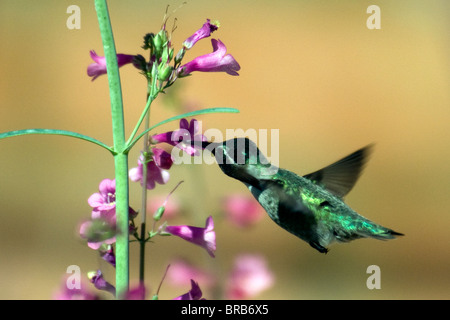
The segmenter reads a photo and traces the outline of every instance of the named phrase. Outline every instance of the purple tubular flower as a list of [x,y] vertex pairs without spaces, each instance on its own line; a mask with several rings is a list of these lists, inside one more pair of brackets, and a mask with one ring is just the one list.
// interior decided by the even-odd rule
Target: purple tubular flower
[[[147,175],[146,188],[150,190],[155,188],[156,183],[163,184],[167,183],[169,179],[170,175],[167,170],[172,166],[173,162],[170,154],[164,150],[159,148],[152,148],[153,155],[153,159],[147,163]],[[129,174],[129,178],[134,182],[140,181],[141,185],[143,184],[143,164],[144,160],[142,154],[138,161],[138,167],[130,169]]]
[[180,296],[173,299],[174,300],[207,300],[203,298],[202,299],[202,292],[200,288],[197,283],[193,280],[191,278],[191,290],[188,292]]
[[105,280],[100,270],[97,270],[97,272],[93,271],[88,273],[88,277],[91,283],[93,283],[95,287],[99,290],[103,290],[109,292],[114,295],[115,295],[116,292],[115,287]]
[[106,249],[104,249],[100,248],[99,252],[102,259],[109,263],[114,267],[116,267],[116,261],[114,251],[112,246],[107,244]]
[[212,53],[200,56],[182,66],[179,67],[177,71],[180,77],[188,75],[194,71],[209,72],[225,72],[231,75],[235,76],[240,75],[236,72],[240,70],[240,66],[231,54],[226,54],[227,48],[220,40],[212,39],[213,52]]
[[[94,52],[96,51],[91,50],[90,55],[94,63],[90,64],[87,69],[87,72],[88,76],[93,77],[92,80],[93,81],[101,75],[102,75],[107,73],[106,66],[106,58],[101,56],[99,56]],[[117,56],[118,66],[121,67],[127,64],[132,63],[135,56],[133,55],[121,54],[117,54]]]
[[[199,152],[191,142],[192,141],[207,141],[207,138],[202,134],[199,126],[199,122],[195,119],[192,119],[189,123],[188,120],[184,118],[180,120],[180,129],[159,134],[152,136],[152,140],[156,143],[167,143],[176,147],[184,151],[190,155],[199,155]],[[198,146],[201,147],[201,144]]]
[[218,25],[213,23],[213,24],[210,23],[210,19],[207,19],[207,20],[199,30],[198,30],[191,36],[183,42],[183,46],[187,49],[189,49],[193,47],[197,41],[210,36],[212,32],[216,31],[218,29]]
[[216,236],[214,230],[214,225],[213,220],[211,216],[209,216],[206,221],[205,228],[196,227],[184,225],[178,226],[166,226],[165,231],[171,234],[179,237],[185,240],[202,247],[207,250],[208,254],[212,257],[215,257],[214,253],[216,249]]

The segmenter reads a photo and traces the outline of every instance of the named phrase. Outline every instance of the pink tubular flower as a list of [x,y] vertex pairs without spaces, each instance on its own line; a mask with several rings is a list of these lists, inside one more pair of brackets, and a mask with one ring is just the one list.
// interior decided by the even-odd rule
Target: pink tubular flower
[[238,256],[235,260],[233,269],[228,280],[226,295],[227,299],[246,299],[251,298],[263,291],[267,289],[273,284],[274,280],[273,274],[268,270],[265,259],[259,255],[246,254]]
[[240,70],[240,66],[231,54],[226,54],[227,48],[220,40],[212,39],[213,52],[202,56],[200,56],[182,66],[179,67],[177,71],[180,77],[188,75],[194,71],[209,72],[225,72],[233,76],[240,75],[236,72]]
[[235,195],[230,195],[224,198],[223,205],[226,217],[230,222],[239,227],[244,228],[249,227],[253,225],[259,221],[264,216],[264,212],[262,208],[258,202],[252,197],[245,196],[241,194],[233,194]]
[[216,279],[214,275],[204,270],[194,266],[187,262],[181,259],[178,259],[170,263],[170,268],[167,273],[167,279],[172,285],[176,286],[180,286],[185,285],[189,283],[190,279],[196,279],[198,283],[202,283],[202,286],[210,287],[216,283]]
[[[167,183],[169,179],[170,175],[167,170],[172,166],[173,162],[170,154],[164,150],[159,148],[153,148],[152,151],[153,153],[152,160],[147,163],[147,177],[146,186],[148,190],[155,189],[156,183],[163,184]],[[132,168],[129,172],[129,177],[131,181],[135,182],[140,181],[141,185],[143,184],[143,164],[144,160],[142,154],[138,161],[138,167]]]
[[[101,75],[102,75],[107,73],[106,66],[106,58],[102,56],[98,56],[95,52],[96,51],[91,50],[90,53],[91,58],[95,61],[88,66],[87,71],[88,76],[93,77],[92,80],[93,81]],[[132,63],[135,56],[133,55],[121,54],[117,54],[118,67],[119,66],[120,67],[127,64]]]
[[56,300],[98,300],[99,296],[90,292],[90,291],[85,288],[89,285],[85,281],[81,281],[77,286],[76,281],[72,283],[73,277],[66,276],[63,280],[60,289],[53,294],[53,299]]
[[193,280],[191,278],[191,290],[188,292],[178,297],[173,299],[174,300],[205,300],[204,298],[200,298],[202,297],[202,292],[200,288],[197,283]]
[[217,31],[218,27],[217,23],[210,23],[210,19],[207,19],[207,20],[199,30],[198,30],[191,36],[183,42],[183,46],[187,49],[189,49],[193,47],[196,42],[202,39],[210,36],[212,32]]
[[137,284],[139,285],[130,288],[124,295],[123,300],[145,300],[146,292],[147,291],[144,285],[140,284]]
[[[199,151],[195,147],[197,146],[190,141],[207,141],[207,139],[201,132],[201,123],[195,119],[192,119],[189,123],[188,120],[184,118],[180,120],[180,129],[159,134],[152,136],[152,140],[156,143],[167,143],[176,147],[184,151],[190,155],[199,155]],[[201,144],[199,146],[201,149]]]
[[171,234],[179,237],[194,244],[198,245],[206,249],[208,253],[211,257],[215,257],[214,253],[216,249],[216,236],[214,230],[214,225],[213,220],[211,216],[209,216],[206,221],[205,228],[196,227],[183,225],[179,226],[166,226],[165,231]]
[[92,218],[95,219],[100,218],[115,219],[115,210],[116,206],[115,201],[115,191],[116,189],[115,184],[115,180],[105,179],[100,182],[99,187],[99,193],[95,193],[90,196],[88,200],[88,204],[93,208],[92,213]]

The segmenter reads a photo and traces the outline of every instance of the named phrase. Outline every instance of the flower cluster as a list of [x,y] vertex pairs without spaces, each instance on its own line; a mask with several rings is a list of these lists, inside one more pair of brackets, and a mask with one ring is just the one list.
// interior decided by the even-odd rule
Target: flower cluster
[[[88,202],[92,209],[92,219],[82,223],[79,230],[81,237],[87,239],[87,243],[90,248],[99,251],[101,257],[115,267],[115,257],[112,245],[115,243],[116,229],[115,225],[116,221],[115,202],[115,180],[105,179],[99,183],[99,192],[94,194],[89,197]],[[205,228],[186,225],[170,226],[163,225],[157,232],[150,232],[149,236],[152,237],[157,234],[178,236],[183,239],[206,249],[209,255],[213,257],[216,249],[216,238],[214,230],[214,225],[212,217],[207,217]],[[115,294],[115,287],[104,279],[101,270],[89,272],[88,277],[97,289],[106,291]],[[134,226],[134,219],[137,213],[130,207],[130,231]],[[72,297],[67,290],[59,295],[62,297]],[[167,202],[168,198],[166,200],[160,208],[164,208]],[[78,293],[74,292],[72,294],[78,296]],[[160,216],[154,220],[160,220]],[[80,291],[80,295],[85,293]]]
[[[144,43],[143,48],[150,51],[150,57],[148,62],[142,55],[117,54],[118,67],[131,63],[137,68],[149,79],[156,76],[158,80],[166,83],[161,87],[166,88],[170,86],[179,78],[187,76],[196,71],[201,72],[225,72],[230,75],[237,75],[241,67],[231,54],[227,54],[227,49],[224,43],[217,39],[211,39],[213,50],[214,52],[197,57],[191,61],[184,64],[181,64],[187,50],[191,49],[199,40],[212,36],[210,35],[219,28],[219,22],[211,22],[208,18],[201,28],[183,42],[183,46],[175,57],[170,37],[165,29],[165,25],[158,34],[147,34],[144,38]],[[105,57],[98,56],[95,51],[91,51],[91,57],[94,62],[88,66],[87,73],[94,80],[100,76],[107,73]]]
[[88,246],[93,249],[97,250],[108,245],[115,243],[116,229],[116,216],[115,193],[115,180],[105,179],[99,183],[99,192],[91,195],[88,200],[88,204],[92,207],[91,219],[82,223],[79,230],[82,238],[87,239]]
[[195,141],[206,141],[206,137],[202,134],[198,132],[199,128],[197,120],[193,119],[189,122],[185,119],[181,119],[178,131],[176,130],[154,135],[150,138],[151,145],[148,152],[143,153],[138,160],[138,166],[129,170],[129,179],[134,182],[140,182],[142,186],[144,183],[143,168],[145,163],[147,167],[146,187],[150,190],[155,188],[156,184],[165,184],[168,182],[170,175],[168,171],[173,165],[172,155],[163,149],[153,146],[160,143],[166,143],[182,150],[192,156],[198,155],[199,151],[195,147]]
[[[241,254],[236,256],[231,270],[226,276],[224,280],[223,286],[225,290],[221,293],[223,298],[234,300],[251,299],[255,297],[272,286],[274,282],[274,276],[268,267],[265,259],[262,255],[256,254]],[[192,265],[184,260],[176,259],[170,266],[167,276],[169,283],[175,286],[184,286],[190,281],[192,286],[191,295],[183,295],[184,299],[197,300],[196,297],[201,297],[200,283],[203,287],[211,289],[216,292],[219,283],[214,274]]]
[[[115,240],[115,180],[105,179],[99,183],[99,192],[90,196],[88,202],[92,209],[92,219],[83,223],[80,228],[80,233],[83,238],[87,239],[89,247],[98,251],[104,260],[115,266],[115,259],[113,247]],[[227,279],[225,286],[226,290],[224,294],[227,299],[247,299],[255,296],[272,285],[274,277],[268,269],[263,257],[256,255],[241,255],[236,258],[234,266]],[[198,281],[207,287],[213,287],[217,282],[214,275],[190,265],[184,261],[178,260],[171,264],[168,276],[170,282],[178,285],[183,284],[187,281],[191,281],[191,290],[175,299],[183,300],[187,299],[196,300],[203,296]],[[211,216],[206,219],[205,227],[199,227],[187,225],[164,225],[155,234],[171,234],[205,249],[211,257],[215,257],[216,241],[213,218]],[[253,199],[237,194],[233,194],[224,198],[225,217],[232,223],[240,227],[249,227],[255,224],[260,218],[260,209],[257,203]],[[88,273],[89,280],[98,289],[115,294],[115,288],[103,278],[102,272],[99,270]],[[83,291],[72,292],[70,295],[68,290],[61,292],[60,297],[71,298],[98,298]],[[143,297],[142,289],[136,288],[130,290],[126,295]],[[163,208],[163,212],[168,203],[170,193],[158,209]],[[138,214],[130,207],[130,221]],[[160,216],[154,220],[160,220]],[[160,138],[165,136],[159,134]]]

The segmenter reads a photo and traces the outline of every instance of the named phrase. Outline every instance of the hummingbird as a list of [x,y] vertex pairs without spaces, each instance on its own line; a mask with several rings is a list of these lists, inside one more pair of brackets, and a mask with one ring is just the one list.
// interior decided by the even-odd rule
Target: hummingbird
[[343,198],[353,187],[360,175],[369,155],[372,145],[367,146],[356,151],[332,164],[312,173],[300,176],[290,171],[273,166],[258,148],[254,142],[247,138],[235,138],[221,142],[203,142],[203,148],[212,152],[219,166],[223,173],[242,182],[249,190],[274,222],[284,229],[308,243],[313,248],[320,252],[325,254],[329,251],[328,246],[334,242],[347,242],[361,238],[373,238],[381,240],[393,239],[402,234],[375,223],[357,213],[344,202]]

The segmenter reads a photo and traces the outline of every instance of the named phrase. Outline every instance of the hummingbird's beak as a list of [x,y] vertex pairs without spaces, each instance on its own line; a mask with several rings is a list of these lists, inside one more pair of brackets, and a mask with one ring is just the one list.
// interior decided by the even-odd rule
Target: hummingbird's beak
[[210,151],[215,157],[215,151],[218,146],[222,145],[222,143],[215,142],[203,141],[202,142],[202,149]]

